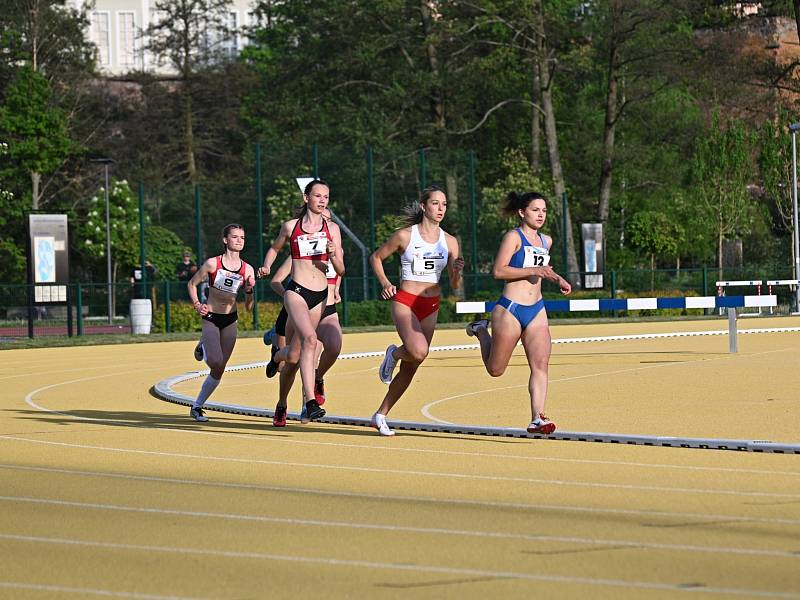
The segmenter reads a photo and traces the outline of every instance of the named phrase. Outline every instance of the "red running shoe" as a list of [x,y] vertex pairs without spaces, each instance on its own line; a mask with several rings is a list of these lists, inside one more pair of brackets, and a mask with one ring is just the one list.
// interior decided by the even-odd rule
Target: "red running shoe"
[[285,427],[287,420],[287,406],[276,405],[276,406],[273,418],[273,427]]
[[544,434],[547,435],[552,434],[556,429],[556,425],[552,422],[541,412],[539,416],[530,423],[527,428],[528,433]]
[[324,391],[324,379],[315,380],[314,393],[317,404],[321,406],[325,403],[326,399]]

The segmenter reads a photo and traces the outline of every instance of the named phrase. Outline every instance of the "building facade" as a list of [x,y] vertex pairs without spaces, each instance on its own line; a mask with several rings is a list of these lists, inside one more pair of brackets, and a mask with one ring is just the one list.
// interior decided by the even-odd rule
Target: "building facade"
[[[112,76],[119,76],[134,71],[144,71],[168,74],[170,70],[169,66],[159,63],[156,57],[144,51],[145,41],[143,34],[152,23],[158,22],[159,16],[152,0],[95,0],[93,6],[87,12],[89,26],[85,36],[97,47],[97,65],[102,73]],[[242,33],[245,28],[255,24],[251,0],[231,0],[226,21],[226,28],[232,32],[223,39],[214,40],[217,47],[226,54],[233,56],[239,53],[246,42],[246,36]],[[77,10],[83,6],[82,0],[72,0],[72,4]]]

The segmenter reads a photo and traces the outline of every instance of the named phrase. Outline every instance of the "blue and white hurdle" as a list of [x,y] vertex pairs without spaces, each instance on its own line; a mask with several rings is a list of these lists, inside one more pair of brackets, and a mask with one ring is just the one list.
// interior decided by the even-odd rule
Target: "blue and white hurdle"
[[[635,298],[622,299],[610,298],[570,300],[545,300],[545,307],[548,312],[593,312],[637,310],[727,308],[728,312],[729,351],[735,354],[738,350],[737,329],[736,324],[737,318],[736,309],[744,307],[775,307],[777,303],[777,295],[750,295],[748,296],[713,296],[691,297]],[[456,313],[461,314],[490,312],[497,302],[457,302]]]

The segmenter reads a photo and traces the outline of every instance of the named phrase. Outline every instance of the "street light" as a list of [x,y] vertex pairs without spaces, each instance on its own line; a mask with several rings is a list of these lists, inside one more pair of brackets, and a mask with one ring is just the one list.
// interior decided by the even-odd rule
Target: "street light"
[[[789,129],[792,135],[792,188],[793,210],[793,256],[794,260],[793,277],[796,280],[800,278],[800,237],[798,234],[798,197],[797,174],[797,149],[796,136],[798,131],[800,131],[800,123],[794,123],[789,125]],[[800,286],[795,285],[795,310],[800,312]]]
[[90,162],[104,165],[105,184],[104,188],[105,192],[105,210],[106,232],[106,244],[108,303],[108,323],[113,325],[113,297],[112,274],[111,251],[110,219],[109,198],[109,166],[115,162],[112,158],[97,158],[89,160]]

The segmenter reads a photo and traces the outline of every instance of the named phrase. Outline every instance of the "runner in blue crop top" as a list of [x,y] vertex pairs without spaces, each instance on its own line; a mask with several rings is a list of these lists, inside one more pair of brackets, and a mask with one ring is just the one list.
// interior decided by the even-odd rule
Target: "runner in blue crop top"
[[492,333],[488,331],[489,320],[481,319],[467,326],[467,335],[479,337],[483,361],[488,373],[495,378],[502,375],[518,342],[522,342],[531,370],[529,381],[532,419],[527,429],[530,433],[550,434],[557,428],[544,414],[548,382],[548,368],[551,349],[551,340],[541,287],[542,279],[548,279],[556,283],[564,295],[571,292],[571,285],[548,265],[551,240],[540,232],[546,218],[547,206],[542,194],[533,192],[522,195],[512,193],[507,197],[506,213],[519,217],[520,225],[504,235],[494,263],[493,272],[494,277],[505,281],[503,293],[491,314]]

